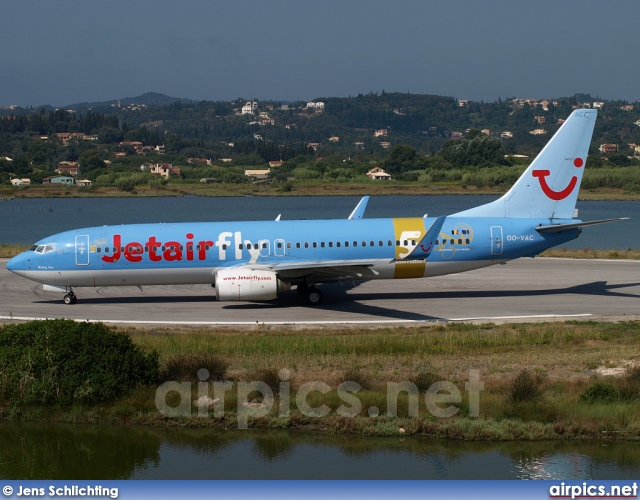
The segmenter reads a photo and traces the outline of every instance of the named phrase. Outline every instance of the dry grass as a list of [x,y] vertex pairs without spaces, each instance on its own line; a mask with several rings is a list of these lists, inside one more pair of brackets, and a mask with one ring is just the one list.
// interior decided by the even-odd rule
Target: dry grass
[[569,249],[565,247],[549,249],[541,254],[542,257],[554,257],[580,259],[629,259],[636,260],[640,259],[640,249],[633,249],[629,248],[625,250],[619,249],[601,250],[597,250],[589,248],[579,249]]
[[18,254],[29,249],[31,245],[13,244],[0,244],[0,258],[9,258],[13,257]]
[[545,374],[549,381],[587,380],[598,366],[631,366],[640,361],[636,346],[640,336],[640,322],[612,323],[571,322],[561,323],[487,325],[476,326],[459,324],[443,326],[370,330],[291,330],[284,328],[258,329],[253,331],[209,330],[167,332],[130,331],[139,345],[159,352],[161,361],[172,357],[206,352],[226,361],[228,365],[227,376],[245,379],[247,374],[264,369],[290,369],[293,383],[300,384],[310,381],[322,381],[332,385],[344,380],[345,372],[356,372],[373,385],[394,381],[417,380],[427,373],[456,382],[466,380],[469,369],[479,369],[485,381],[498,384],[512,380],[521,370],[536,370]]

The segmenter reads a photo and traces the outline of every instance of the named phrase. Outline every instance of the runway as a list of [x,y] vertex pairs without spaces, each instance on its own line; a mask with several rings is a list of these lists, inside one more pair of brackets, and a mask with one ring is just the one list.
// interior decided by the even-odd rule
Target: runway
[[43,318],[69,318],[81,321],[102,321],[108,323],[155,327],[217,325],[221,326],[290,325],[319,327],[416,325],[434,322],[523,322],[573,319],[586,320],[625,320],[640,319],[640,261],[545,259],[519,259],[509,263],[460,274],[432,278],[367,282],[358,286],[322,285],[325,301],[320,307],[310,307],[293,291],[285,293],[278,300],[264,303],[216,302],[213,288],[204,285],[182,286],[150,286],[141,291],[136,287],[77,288],[78,301],[77,305],[63,305],[61,293],[44,292],[41,285],[9,273],[6,269],[6,260],[0,261],[0,320],[4,322]]

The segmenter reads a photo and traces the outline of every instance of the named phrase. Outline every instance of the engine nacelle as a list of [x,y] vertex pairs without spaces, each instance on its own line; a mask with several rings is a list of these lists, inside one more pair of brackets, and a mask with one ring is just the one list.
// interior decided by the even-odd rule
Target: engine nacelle
[[253,301],[268,300],[277,298],[279,292],[283,291],[290,290],[291,285],[281,281],[274,272],[257,270],[248,270],[241,268],[233,268],[215,272],[214,280],[217,300],[222,301]]

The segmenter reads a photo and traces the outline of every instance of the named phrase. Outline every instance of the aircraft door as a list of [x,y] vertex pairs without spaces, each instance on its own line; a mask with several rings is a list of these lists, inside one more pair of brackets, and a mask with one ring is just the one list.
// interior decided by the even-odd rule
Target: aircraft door
[[89,235],[75,235],[75,262],[77,266],[88,266],[90,262],[89,243]]
[[274,254],[279,257],[282,257],[286,255],[286,242],[282,239],[276,239],[274,242]]
[[259,241],[259,246],[260,256],[264,258],[265,257],[269,257],[270,253],[270,241],[265,239]]
[[491,255],[496,255],[494,256],[502,255],[503,251],[503,231],[501,226],[491,226],[490,230],[491,232]]

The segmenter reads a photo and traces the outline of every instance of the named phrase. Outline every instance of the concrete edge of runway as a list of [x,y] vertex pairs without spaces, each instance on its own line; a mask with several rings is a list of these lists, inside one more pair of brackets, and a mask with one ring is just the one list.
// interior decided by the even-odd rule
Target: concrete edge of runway
[[[130,327],[146,329],[150,329],[178,327],[184,329],[197,329],[216,328],[238,330],[257,330],[277,327],[294,330],[317,329],[352,329],[364,327],[374,329],[394,327],[413,328],[454,323],[461,323],[477,325],[493,324],[498,325],[516,323],[547,323],[584,320],[610,323],[640,320],[640,315],[610,316],[597,316],[589,314],[561,315],[547,314],[549,315],[480,317],[476,318],[439,318],[435,320],[365,320],[343,321],[301,321],[291,322],[283,321],[249,322],[219,322],[201,321],[180,322],[144,320],[116,320],[86,319],[68,318],[76,322],[102,323],[118,327]],[[0,316],[0,324],[22,323],[31,321],[61,318],[28,317]]]

